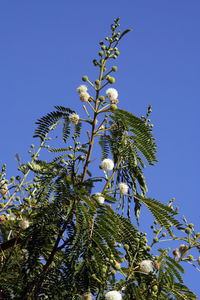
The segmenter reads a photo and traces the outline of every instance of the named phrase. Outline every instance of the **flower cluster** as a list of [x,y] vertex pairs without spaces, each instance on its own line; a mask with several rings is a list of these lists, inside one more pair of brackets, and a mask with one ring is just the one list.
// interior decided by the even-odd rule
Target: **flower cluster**
[[128,191],[128,185],[122,182],[122,183],[119,184],[119,190],[121,194],[126,195]]
[[151,260],[143,260],[140,264],[140,271],[146,274],[148,274],[152,272],[153,272],[153,265]]
[[110,159],[105,159],[101,162],[100,167],[100,168],[104,170],[105,171],[111,171],[114,167],[114,162]]
[[70,122],[71,122],[76,125],[78,124],[79,120],[79,115],[75,113],[73,113],[69,115],[69,118]]
[[102,195],[101,193],[96,193],[95,192],[94,197],[96,200],[100,205],[104,204],[105,199]]
[[87,91],[87,86],[83,85],[80,85],[77,89],[77,91],[80,97],[80,100],[83,102],[88,102],[88,101],[90,97],[89,93]]
[[117,291],[110,291],[105,294],[105,299],[108,300],[121,300],[122,299],[121,294]]
[[19,225],[23,230],[27,229],[30,225],[29,221],[26,219],[24,219],[20,221]]

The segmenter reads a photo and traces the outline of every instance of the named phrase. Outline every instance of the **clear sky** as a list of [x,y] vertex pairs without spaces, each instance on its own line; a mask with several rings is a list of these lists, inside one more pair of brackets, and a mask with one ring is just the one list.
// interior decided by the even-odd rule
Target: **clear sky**
[[[157,142],[159,163],[154,167],[148,167],[145,173],[149,190],[148,196],[153,197],[165,203],[174,197],[181,213],[196,225],[196,231],[200,232],[199,189],[200,148],[199,133],[200,91],[200,0],[150,0],[98,1],[36,0],[32,1],[18,0],[0,1],[0,122],[1,134],[0,161],[7,164],[9,176],[17,174],[14,155],[17,151],[25,162],[27,155],[27,150],[30,144],[35,143],[32,137],[35,127],[34,122],[40,117],[53,109],[53,105],[61,105],[69,107],[75,110],[80,110],[80,103],[76,91],[77,86],[81,83],[81,77],[86,74],[95,81],[96,71],[91,62],[98,54],[98,42],[111,32],[109,27],[115,17],[121,16],[120,24],[123,30],[129,27],[133,29],[121,42],[119,59],[115,62],[118,68],[115,87],[119,93],[119,107],[139,116],[144,114],[150,102],[153,110],[151,119],[154,125],[154,132]],[[200,274],[189,267],[186,279],[187,284],[200,296],[199,287]],[[145,228],[150,226],[143,210],[141,220]]]

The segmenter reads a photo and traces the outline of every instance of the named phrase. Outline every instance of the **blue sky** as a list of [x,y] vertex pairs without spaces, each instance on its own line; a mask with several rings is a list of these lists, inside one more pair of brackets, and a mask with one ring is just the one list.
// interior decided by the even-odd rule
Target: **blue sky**
[[[120,54],[119,58],[115,63],[118,67],[115,87],[119,93],[119,107],[139,116],[143,115],[151,102],[153,112],[151,118],[158,147],[158,157],[159,163],[154,167],[148,167],[145,172],[149,191],[148,195],[165,203],[174,196],[181,213],[195,224],[196,230],[200,232],[199,221],[200,217],[199,206],[199,170],[200,166],[199,153],[200,148],[199,135],[200,90],[199,86],[200,74],[200,2],[196,0],[189,1],[183,0],[165,1],[156,0],[92,1],[59,1],[45,0],[19,1],[0,1],[0,94],[1,108],[0,120],[1,136],[0,161],[7,164],[9,177],[17,173],[14,155],[17,151],[25,162],[27,158],[27,151],[30,144],[35,143],[32,137],[35,127],[34,122],[40,117],[53,109],[53,105],[63,105],[80,112],[80,103],[76,91],[77,86],[81,83],[81,77],[86,74],[94,81],[97,77],[96,71],[91,62],[97,55],[99,49],[98,42],[111,32],[109,27],[115,17],[120,16],[121,29],[132,28],[132,32],[123,39],[119,48]],[[199,295],[199,284],[200,274],[189,267],[186,278],[188,285]],[[146,218],[144,210],[141,214],[141,221],[145,229],[150,226]]]

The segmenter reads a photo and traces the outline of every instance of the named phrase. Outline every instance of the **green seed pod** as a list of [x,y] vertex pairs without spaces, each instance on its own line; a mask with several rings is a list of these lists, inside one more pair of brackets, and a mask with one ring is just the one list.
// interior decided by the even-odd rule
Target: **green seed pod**
[[88,81],[88,77],[87,76],[83,76],[82,79],[82,81]]
[[116,83],[115,82],[115,78],[113,77],[109,77],[108,82],[112,84]]
[[191,230],[188,226],[185,230],[186,235],[187,234],[190,234],[191,232]]
[[117,105],[115,104],[111,104],[110,107],[110,111],[112,111],[112,112],[116,110],[117,110]]
[[113,66],[112,69],[113,72],[116,72],[117,70],[117,66]]
[[129,245],[127,244],[124,245],[124,250],[127,251],[129,250]]
[[102,57],[104,53],[102,52],[104,51],[100,51],[99,54],[100,57]]
[[104,101],[105,99],[105,97],[104,96],[100,96],[99,99],[100,101]]

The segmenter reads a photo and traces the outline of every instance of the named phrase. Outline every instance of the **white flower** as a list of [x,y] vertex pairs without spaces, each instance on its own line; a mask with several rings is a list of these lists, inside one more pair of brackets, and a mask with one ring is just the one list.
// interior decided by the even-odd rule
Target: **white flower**
[[77,89],[77,91],[79,94],[87,92],[87,86],[83,85],[80,85]]
[[17,217],[13,214],[9,214],[7,215],[6,216],[8,221],[14,221],[16,218]]
[[121,294],[117,291],[110,291],[105,294],[105,299],[108,300],[121,300],[122,299]]
[[119,184],[119,189],[121,194],[126,195],[128,191],[128,185],[122,182],[122,183]]
[[102,195],[101,193],[96,193],[95,192],[94,197],[97,201],[99,204],[103,204],[105,199]]
[[83,93],[80,93],[80,100],[83,102],[88,102],[88,101],[90,97],[89,93],[85,92],[81,92]]
[[21,220],[19,224],[20,226],[23,230],[27,229],[30,225],[29,221],[26,219],[22,219],[24,220]]
[[101,168],[105,171],[110,171],[114,168],[114,164],[112,160],[110,159],[104,159],[100,165]]
[[153,272],[153,265],[151,260],[143,260],[140,264],[140,271],[146,274],[150,274],[148,273]]
[[117,90],[113,88],[110,88],[106,90],[106,94],[109,100],[113,100],[117,99],[118,95],[118,94]]
[[75,113],[73,113],[69,115],[69,119],[71,123],[72,122],[74,124],[78,124],[79,120],[79,115]]
[[7,194],[8,189],[7,185],[8,186],[6,182],[6,180],[1,180],[0,185],[0,191],[2,195],[2,196]]

